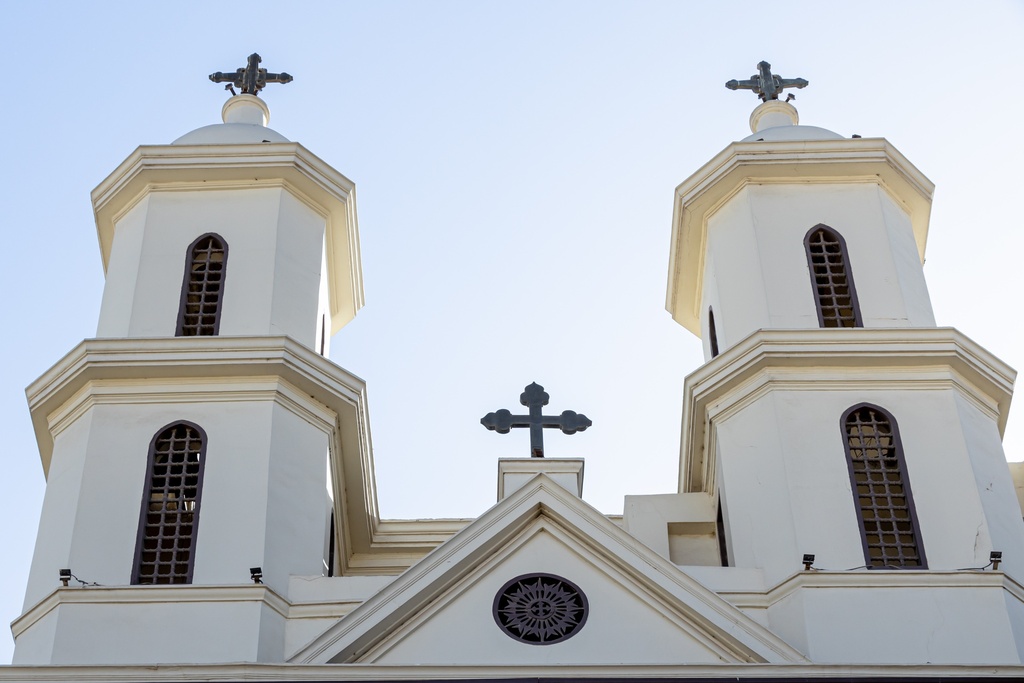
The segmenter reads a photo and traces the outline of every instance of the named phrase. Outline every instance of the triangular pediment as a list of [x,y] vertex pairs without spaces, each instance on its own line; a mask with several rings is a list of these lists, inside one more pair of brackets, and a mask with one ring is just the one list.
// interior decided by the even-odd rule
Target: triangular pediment
[[[542,474],[484,514],[290,658],[295,663],[351,663],[399,665],[559,664],[703,664],[807,661],[795,649],[609,521],[605,516]],[[525,576],[543,576],[556,585],[554,601],[575,599],[557,591],[577,589],[583,594],[562,626],[582,620],[576,605],[586,602],[586,622],[572,630],[572,636],[542,644],[526,642],[502,629],[495,599],[513,581]],[[534,635],[553,622],[541,620]]]

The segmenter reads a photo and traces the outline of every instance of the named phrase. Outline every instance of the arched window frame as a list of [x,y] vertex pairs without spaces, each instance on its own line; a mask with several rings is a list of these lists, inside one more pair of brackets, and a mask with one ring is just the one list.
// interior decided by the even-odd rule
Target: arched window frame
[[[855,284],[846,243],[842,235],[828,225],[818,223],[805,234],[804,245],[820,328],[863,327]],[[838,243],[843,276],[845,277],[849,291],[851,316],[847,317],[836,315],[827,317],[822,302],[823,292],[818,283],[811,243],[812,236],[819,231],[823,231],[827,233]],[[830,283],[827,296],[836,296]],[[839,324],[829,324],[831,322]]]
[[[171,423],[158,430],[150,442],[145,484],[140,509],[140,516],[131,581],[132,585],[148,585],[191,584],[195,562],[196,544],[201,504],[207,445],[208,441],[205,431],[198,425],[190,421],[180,420]],[[169,581],[159,582],[148,575],[143,575],[143,563],[146,539],[151,537],[146,535],[147,527],[151,522],[154,483],[156,472],[157,447],[160,441],[173,430],[182,426],[196,431],[200,441],[198,470],[195,491],[194,504],[191,513],[190,545],[186,571],[182,573],[172,573]],[[165,526],[162,518],[159,525],[160,531],[155,537],[158,544],[166,538],[176,538],[182,525],[179,520],[172,525],[174,536],[168,536],[163,533]],[[156,513],[164,517],[168,513],[164,510]]]
[[[211,232],[201,235],[190,244],[186,251],[186,259],[175,336],[216,336],[219,332],[219,327],[223,305],[224,290],[228,257],[228,244],[220,235]],[[201,285],[201,292],[204,296],[214,290],[209,285],[210,280],[206,275],[210,270],[194,271],[199,245],[208,238],[215,239],[223,253],[220,271],[219,281],[216,287],[216,300],[212,323],[190,322],[187,317],[197,315],[189,311],[189,293],[193,284]],[[201,300],[201,305],[206,301]]]
[[708,318],[709,340],[711,356],[713,359],[719,355],[719,349],[715,319],[712,307],[709,306],[708,311]]
[[[848,408],[842,415],[840,422],[854,505],[856,509],[866,566],[870,569],[891,569],[896,568],[927,569],[927,561],[913,498],[904,452],[897,421],[890,412],[874,404],[863,402]],[[867,480],[859,481],[852,451],[851,442],[852,437],[849,422],[851,415],[865,408],[876,412],[888,423],[899,477],[898,483],[902,488],[918,562],[917,564],[905,564],[900,550],[901,556],[895,564],[883,560],[882,564],[876,564],[871,552],[872,545],[869,541],[869,532],[866,525],[864,499],[876,500],[869,490],[867,496],[862,495],[859,485],[870,484]],[[882,511],[895,508],[881,506]]]

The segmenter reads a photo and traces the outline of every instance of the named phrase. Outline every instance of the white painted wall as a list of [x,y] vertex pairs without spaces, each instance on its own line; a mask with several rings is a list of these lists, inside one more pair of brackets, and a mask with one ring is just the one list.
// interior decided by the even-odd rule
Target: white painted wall
[[273,404],[269,435],[264,435],[269,445],[268,486],[264,515],[265,538],[264,555],[261,561],[264,572],[264,582],[282,593],[287,592],[290,575],[312,576],[323,572],[323,539],[329,528],[329,518],[325,513],[327,502],[325,485],[330,435],[323,424],[313,425],[300,415],[279,404]]
[[264,566],[265,582],[284,594],[289,574],[313,575],[322,572],[326,465],[329,438],[325,425],[283,400],[272,389],[246,396],[231,396],[231,386],[225,386],[218,402],[203,396],[166,395],[160,402],[126,401],[94,404],[57,437],[37,545],[26,596],[26,608],[50,593],[57,585],[57,570],[68,566],[81,580],[112,586],[130,583],[150,441],[163,427],[180,419],[200,424],[208,438],[195,551],[194,584],[232,584],[249,582],[249,567]]
[[[783,601],[795,603],[787,609],[790,619],[796,610],[803,613],[807,626],[805,631],[807,654],[816,663],[847,664],[904,664],[908,662],[939,664],[1019,664],[1021,660],[1011,627],[1001,588],[971,588],[924,585],[920,587],[886,586],[884,578],[879,576],[877,586],[850,588],[816,588],[797,591]],[[773,623],[780,623],[780,633],[790,630],[781,620],[773,619]]]
[[761,328],[815,328],[819,326],[803,239],[810,229],[821,222],[844,236],[865,327],[933,327],[935,323],[909,217],[880,186],[873,183],[850,182],[829,184],[770,184],[745,186],[710,217],[701,313],[706,358],[710,359],[707,325],[707,306],[714,306],[719,347],[722,351]]
[[281,615],[266,614],[258,601],[187,601],[178,602],[108,603],[62,604],[48,614],[18,639],[13,663],[24,665],[147,664],[178,662],[200,663],[273,661],[260,656],[262,630],[276,631],[266,621],[282,621]]
[[[110,389],[78,414],[56,437],[42,519],[25,600],[26,610],[51,594],[58,585],[58,570],[68,566],[81,580],[107,587],[130,585],[150,442],[167,424],[185,419],[201,426],[207,435],[205,470],[196,534],[193,585],[250,585],[249,567],[263,566],[265,585],[286,595],[291,574],[314,575],[322,572],[328,448],[333,419],[326,419],[319,405],[302,405],[299,394],[285,385],[251,386],[228,382],[202,387],[163,388],[158,400],[133,392],[115,398]],[[90,663],[238,661],[283,661],[285,640],[283,616],[271,610],[196,603],[185,605],[148,603],[142,606],[62,605],[18,638],[17,659],[23,663]],[[163,632],[180,620],[182,627],[197,620],[204,624],[186,636],[169,638]],[[154,587],[142,586],[133,589],[142,593]],[[220,629],[232,635],[213,636]]]
[[83,472],[87,461],[87,450],[95,412],[90,412],[80,417],[55,437],[53,455],[50,466],[23,609],[26,610],[58,586],[58,570],[70,566],[71,548],[75,533],[75,521],[82,491]]
[[[709,301],[708,305],[714,305],[719,351],[725,350],[754,330],[772,326],[762,265],[769,254],[762,254],[751,223],[751,207],[748,193],[741,192],[724,205],[709,221],[707,254],[708,264],[705,270],[704,289],[717,293],[717,303]],[[707,305],[701,305],[702,337],[707,338]]]
[[1021,602],[1020,598],[1009,591],[1007,591],[1002,594],[1006,605],[1006,611],[1011,631],[1011,635],[1018,645],[1018,654],[1024,662],[1024,603]]
[[153,191],[117,222],[97,332],[98,337],[154,337],[174,335],[189,244],[208,231],[220,235],[229,245],[219,335],[286,335],[319,352],[321,315],[330,311],[326,304],[325,219],[283,188],[269,187],[188,191]]
[[[550,534],[541,532],[484,574],[474,577],[443,598],[438,606],[410,621],[401,631],[368,655],[368,660],[382,664],[588,664],[720,663],[724,661],[704,642],[689,635],[676,616],[659,609],[630,585],[593,563],[586,561]],[[507,580],[532,572],[552,573],[570,579],[589,597],[590,611],[586,624],[577,634],[555,646],[540,646],[522,643],[509,637],[496,625],[490,608],[495,596]]]
[[[291,604],[302,606],[288,616],[284,641],[285,657],[289,657],[336,623],[343,616],[390,583],[394,577],[386,576],[291,576],[287,598]],[[309,604],[313,609],[306,608]]]
[[[141,276],[140,272],[151,194],[147,194],[117,222],[105,279],[97,332],[97,337],[126,336],[132,325],[132,316],[137,287]],[[150,306],[156,306],[158,302],[150,297]],[[168,335],[174,335],[173,322]],[[162,310],[156,314],[166,316],[166,310]]]
[[716,527],[717,515],[717,501],[713,496],[703,492],[678,494],[638,495],[625,497],[622,528],[661,556],[677,564],[697,566],[721,566],[721,561]]
[[[817,568],[846,569],[865,564],[839,419],[847,408],[865,401],[885,408],[895,417],[904,447],[904,455],[929,569],[948,570],[986,565],[996,529],[1004,547],[1024,548],[1024,528],[992,420],[976,412],[954,389],[906,390],[833,390],[811,387],[804,390],[769,391],[734,413],[714,418],[724,510],[729,538],[731,565],[763,569],[769,585],[799,569],[802,553],[815,553]],[[1013,576],[1024,576],[1020,553],[1006,553],[1003,569]]]
[[988,549],[1002,551],[1004,560],[999,569],[1012,575],[1019,581],[1024,581],[1024,525],[1013,482],[1002,445],[1002,440],[995,423],[974,404],[961,395],[955,395],[955,407],[959,417],[965,449],[968,454],[976,491],[988,525],[977,533],[977,548],[973,558],[979,567],[987,563],[985,540],[989,544]]

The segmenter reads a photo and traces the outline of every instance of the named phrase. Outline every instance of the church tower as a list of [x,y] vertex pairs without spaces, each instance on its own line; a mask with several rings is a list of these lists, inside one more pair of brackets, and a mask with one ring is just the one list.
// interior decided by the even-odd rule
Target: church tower
[[[286,74],[266,74],[255,54],[233,85],[243,90],[224,104],[223,123],[197,129],[167,145],[140,146],[92,192],[106,281],[96,338],[82,342],[27,390],[48,484],[22,617],[16,624],[16,663],[152,661],[281,661],[283,617],[272,596],[286,593],[288,577],[330,574],[334,547],[329,457],[341,449],[339,405],[359,405],[363,385],[326,359],[330,336],[353,318],[363,301],[354,184],[312,153],[266,126],[270,110],[256,94],[267,80],[285,82]],[[66,586],[69,578],[96,589],[74,593],[56,591],[60,569]],[[178,624],[157,639],[156,623]],[[344,437],[357,445],[363,434],[352,428]]]
[[[675,190],[667,307],[675,320],[703,339],[706,364],[686,378],[679,491],[685,497],[708,497],[715,509],[721,564],[760,571],[768,587],[788,579],[804,557],[817,569],[872,570],[855,580],[852,573],[836,575],[866,585],[904,585],[895,598],[883,591],[809,592],[800,598],[809,630],[795,639],[806,642],[812,660],[844,637],[866,639],[835,624],[813,623],[812,613],[838,609],[854,613],[901,614],[918,625],[878,646],[923,662],[942,656],[922,646],[919,633],[942,614],[916,607],[925,594],[934,599],[938,572],[989,567],[991,552],[1004,552],[1001,570],[1024,577],[1024,527],[1001,445],[1015,372],[959,331],[936,326],[922,267],[934,185],[885,139],[847,138],[821,128],[799,124],[796,108],[777,98],[782,86],[807,84],[780,79],[762,62],[760,75],[728,87],[753,88],[764,100],[750,116],[751,135],[728,146]],[[951,642],[947,657],[977,658]]]

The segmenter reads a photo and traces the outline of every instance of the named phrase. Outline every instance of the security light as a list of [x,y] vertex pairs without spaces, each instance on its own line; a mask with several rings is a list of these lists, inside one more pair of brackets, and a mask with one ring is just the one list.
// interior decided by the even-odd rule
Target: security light
[[251,578],[254,584],[262,584],[262,576],[263,576],[261,567],[254,567],[250,569]]
[[992,566],[993,571],[998,570],[1002,557],[1002,551],[990,551],[990,563]]
[[63,586],[65,587],[69,586],[69,582],[72,576],[70,568],[63,568],[59,570],[59,578]]
[[804,571],[809,571],[812,567],[815,560],[815,554],[804,554],[802,560],[804,567]]

